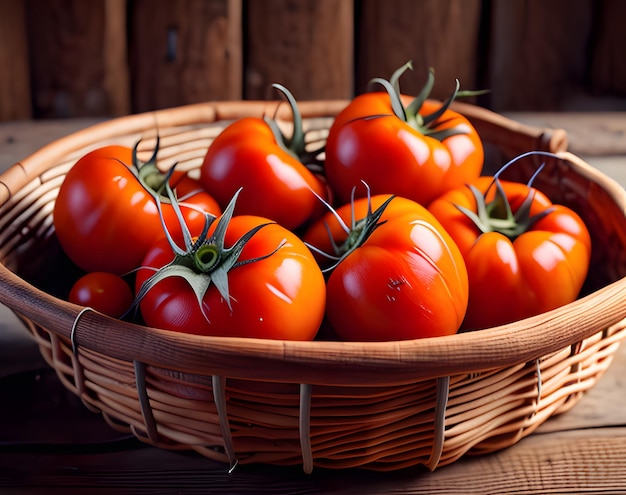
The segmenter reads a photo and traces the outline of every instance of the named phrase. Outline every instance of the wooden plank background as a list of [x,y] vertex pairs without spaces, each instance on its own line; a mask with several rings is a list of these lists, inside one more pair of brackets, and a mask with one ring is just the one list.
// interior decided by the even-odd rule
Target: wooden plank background
[[389,77],[396,68],[412,59],[415,71],[404,76],[400,84],[406,93],[416,93],[424,82],[429,66],[435,68],[436,80],[432,96],[443,100],[450,92],[457,77],[463,89],[490,89],[477,103],[497,111],[551,111],[587,109],[626,110],[626,64],[622,61],[626,35],[622,27],[626,6],[621,0],[368,0],[91,0],[3,0],[0,4],[0,120],[38,119],[73,117],[110,117],[211,100],[266,99],[278,97],[270,84],[277,82],[287,86],[298,100],[348,98],[365,90],[371,77]]

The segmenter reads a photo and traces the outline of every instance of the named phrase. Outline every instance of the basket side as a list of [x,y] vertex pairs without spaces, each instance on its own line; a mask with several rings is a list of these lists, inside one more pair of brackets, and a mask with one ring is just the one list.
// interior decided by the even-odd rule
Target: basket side
[[[73,328],[80,345],[125,360],[138,359],[145,363],[174,369],[181,366],[186,372],[237,376],[242,379],[250,365],[257,370],[259,379],[278,380],[293,377],[304,383],[324,383],[330,380],[356,385],[364,381],[406,383],[417,378],[436,378],[447,374],[464,373],[526,362],[580,341],[620,320],[626,312],[623,252],[625,244],[624,190],[570,154],[563,154],[561,159],[548,160],[548,186],[570,203],[574,202],[599,230],[594,234],[606,248],[597,258],[600,276],[586,297],[564,307],[527,320],[473,334],[461,334],[444,338],[389,343],[283,342],[248,339],[201,338],[150,329],[112,320],[94,312],[79,316],[81,309],[41,290],[7,270],[6,265],[17,266],[27,247],[46,236],[54,249],[54,238],[50,223],[50,208],[59,179],[72,163],[70,156],[77,157],[85,150],[113,140],[133,141],[139,137],[148,140],[158,131],[163,137],[163,152],[170,159],[186,152],[190,165],[202,158],[206,144],[226,121],[214,122],[216,118],[236,118],[243,115],[261,115],[283,109],[279,102],[233,102],[195,105],[124,118],[97,125],[48,146],[11,168],[11,172],[0,177],[10,195],[0,210],[0,217],[6,220],[0,236],[4,266],[0,270],[0,301],[27,317],[68,339]],[[346,102],[334,101],[303,105],[302,113],[306,123],[326,130],[333,116]],[[501,133],[509,135],[508,143],[522,151],[546,133],[530,132],[509,120]],[[474,112],[493,127],[504,118],[483,110]],[[527,165],[514,168],[522,177],[529,177],[537,166],[529,159]],[[45,187],[49,190],[45,204],[41,203],[39,192]],[[354,356],[361,356],[358,369],[353,366]],[[486,142],[495,139],[488,131],[483,137]],[[608,217],[608,222],[598,223],[595,218]],[[548,336],[545,329],[559,329]],[[26,269],[23,262],[18,271]]]
[[[263,462],[337,468],[364,466],[382,471],[423,464],[431,469],[451,462],[468,452],[484,453],[512,445],[552,415],[569,408],[606,368],[615,349],[626,333],[626,224],[624,189],[561,148],[565,145],[558,133],[527,128],[482,109],[468,108],[470,120],[481,123],[484,142],[508,155],[536,149],[560,153],[546,161],[546,172],[537,179],[552,197],[573,206],[593,226],[594,266],[584,297],[566,306],[513,324],[472,333],[412,341],[374,343],[273,341],[184,335],[122,322],[69,303],[53,287],[64,276],[62,266],[56,271],[33,262],[43,250],[60,255],[51,220],[52,207],[60,182],[78,157],[91,148],[113,142],[132,145],[140,138],[147,153],[158,132],[161,139],[164,166],[177,159],[192,172],[199,166],[207,145],[228,121],[246,115],[278,114],[284,125],[289,125],[288,109],[280,102],[229,102],[189,106],[109,121],[49,145],[0,175],[2,202],[0,214],[0,300],[22,318],[66,386],[117,428],[127,429],[146,442],[166,448],[190,448],[222,462]],[[305,123],[315,140],[323,140],[334,115],[346,104],[340,101],[306,103],[300,106]],[[518,178],[525,181],[536,171],[537,161],[529,158],[513,169]],[[43,271],[50,279],[50,285],[39,285]]]

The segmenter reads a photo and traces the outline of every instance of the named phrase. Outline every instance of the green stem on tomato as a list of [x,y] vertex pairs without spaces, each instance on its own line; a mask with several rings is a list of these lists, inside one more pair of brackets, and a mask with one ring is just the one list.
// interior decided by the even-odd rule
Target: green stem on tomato
[[[184,247],[178,246],[168,230],[164,220],[160,196],[153,192],[165,236],[174,254],[173,260],[159,269],[141,285],[131,309],[137,308],[143,298],[158,282],[171,277],[178,277],[184,279],[194,292],[200,308],[204,315],[202,300],[210,287],[214,286],[228,306],[232,310],[229,291],[228,276],[229,271],[239,266],[255,262],[269,257],[282,247],[281,243],[272,251],[262,256],[246,260],[240,260],[240,256],[245,246],[258,231],[274,222],[259,224],[244,234],[230,247],[226,247],[225,238],[228,227],[234,214],[235,204],[241,189],[236,192],[219,219],[205,212],[205,225],[199,236],[194,240],[185,222],[179,205],[167,179],[165,185],[165,192],[174,210],[183,234]],[[208,233],[215,220],[217,223],[214,231],[209,237]]]
[[351,202],[352,207],[351,222],[350,227],[346,224],[333,207],[322,198],[319,198],[334,216],[346,234],[346,238],[342,244],[338,245],[334,240],[331,233],[329,231],[329,239],[334,253],[327,253],[308,243],[306,243],[309,248],[321,255],[334,261],[332,265],[321,270],[325,273],[329,273],[356,249],[364,244],[371,235],[378,227],[384,223],[379,220],[389,204],[396,197],[392,195],[381,204],[376,210],[372,211],[371,207],[369,187],[363,182],[368,191],[367,195],[368,201],[368,210],[366,216],[360,219],[356,219],[354,209],[354,189]]
[[[524,233],[530,230],[535,223],[553,211],[553,209],[549,208],[531,216],[530,212],[535,191],[532,187],[534,180],[546,164],[541,164],[526,184],[529,189],[528,195],[514,214],[500,180],[500,174],[514,163],[523,158],[533,155],[540,155],[558,158],[558,156],[552,153],[539,151],[531,151],[522,154],[509,161],[497,171],[490,185],[483,194],[474,185],[468,185],[475,200],[476,206],[476,212],[458,204],[454,206],[468,217],[481,233],[498,232],[506,236],[512,241]],[[492,187],[496,188],[493,201],[487,202],[487,196]]]
[[153,196],[156,194],[162,201],[169,202],[165,189],[166,185],[169,181],[176,164],[173,165],[170,170],[163,172],[157,167],[157,157],[159,149],[160,139],[157,135],[155,145],[151,157],[145,162],[140,161],[138,157],[138,148],[141,140],[137,141],[134,146],[132,152],[132,162],[128,168],[143,188]]
[[459,92],[460,84],[457,78],[453,93],[445,100],[439,108],[430,114],[423,116],[420,112],[424,103],[428,98],[434,86],[434,69],[430,68],[428,72],[427,80],[420,92],[407,106],[403,104],[400,91],[399,80],[406,71],[413,68],[411,60],[395,71],[389,81],[382,78],[374,78],[370,81],[370,85],[378,84],[382,86],[388,94],[394,115],[398,118],[423,134],[432,137],[441,141],[454,135],[467,134],[468,130],[462,127],[449,128],[442,130],[434,128],[454,100],[459,97],[484,93],[479,91],[469,92],[471,91]]
[[306,135],[304,131],[302,116],[297,104],[297,101],[288,89],[282,85],[275,83],[271,86],[280,91],[287,101],[291,109],[293,122],[293,128],[292,135],[288,137],[282,132],[275,119],[270,118],[266,116],[264,120],[271,130],[277,143],[283,150],[296,158],[306,167],[314,173],[322,172],[323,168],[317,159],[318,155],[323,151],[324,147],[312,151],[306,150]]

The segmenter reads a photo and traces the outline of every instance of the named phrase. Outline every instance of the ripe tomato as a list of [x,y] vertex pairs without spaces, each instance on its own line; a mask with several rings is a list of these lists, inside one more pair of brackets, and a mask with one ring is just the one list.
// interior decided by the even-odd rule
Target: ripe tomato
[[334,252],[341,258],[338,263],[328,267],[326,314],[328,321],[341,340],[354,341],[383,341],[412,339],[453,334],[458,330],[465,314],[468,297],[467,275],[461,254],[451,238],[426,208],[411,200],[387,195],[378,195],[371,197],[372,212],[368,213],[368,198],[362,198],[338,208],[336,212],[350,228],[346,231],[332,213],[327,213],[302,236],[308,244],[325,252]]
[[119,318],[131,307],[134,297],[131,288],[123,278],[115,274],[104,272],[90,272],[80,277],[73,285],[68,296],[69,302],[88,307],[115,318]]
[[463,327],[467,329],[480,329],[508,323],[550,310],[575,300],[587,275],[591,250],[591,240],[586,226],[577,214],[566,206],[553,204],[543,193],[525,184],[500,180],[494,183],[494,177],[481,177],[465,187],[449,191],[431,203],[429,209],[448,231],[459,247],[465,259],[469,278],[469,304]]
[[[134,163],[134,151],[126,147],[111,145],[91,151],[77,161],[67,174],[58,192],[53,215],[56,234],[63,249],[73,262],[87,272],[104,271],[119,274],[124,274],[137,268],[149,248],[157,238],[163,236],[163,229],[154,197],[166,177],[156,169],[156,151],[151,161],[141,165]],[[222,212],[213,197],[203,190],[199,183],[182,172],[175,172],[169,181],[180,199],[181,207],[188,222],[202,225],[204,221],[203,210],[218,216]],[[171,205],[163,198],[163,217],[169,229],[176,229],[178,225]]]
[[294,117],[294,135],[290,140],[283,136],[273,120],[266,118],[248,117],[239,119],[225,128],[210,145],[200,169],[200,182],[218,201],[223,208],[239,189],[243,188],[237,203],[236,213],[240,215],[247,214],[260,216],[271,219],[292,230],[323,214],[323,206],[313,192],[324,198],[328,197],[326,183],[307,157],[310,153],[306,150],[300,114],[290,94],[283,88],[290,102]]
[[[323,276],[309,249],[296,235],[278,224],[257,216],[236,216],[229,220],[223,241],[226,251],[219,249],[221,241],[207,242],[185,260],[186,267],[167,268],[175,256],[166,238],[156,242],[147,254],[136,278],[136,291],[142,316],[149,326],[176,331],[205,335],[293,340],[313,340],[323,318],[325,299],[325,284]],[[219,269],[217,264],[205,273],[188,267],[197,261],[204,264],[226,258],[228,249],[236,245],[239,239],[253,230],[257,231],[244,243],[236,265],[211,278]],[[155,273],[155,269],[166,275],[168,269],[175,271],[174,276],[165,276],[147,289],[150,279]],[[221,229],[212,225],[209,236]],[[201,287],[198,294],[191,288],[194,284]],[[227,283],[223,284],[223,277],[227,277]]]
[[456,94],[443,104],[426,99],[427,90],[405,107],[396,85],[386,84],[387,92],[372,92],[357,96],[338,114],[329,131],[326,147],[325,171],[329,185],[341,203],[349,202],[354,187],[364,181],[369,185],[372,194],[388,193],[408,198],[425,205],[447,190],[461,185],[479,176],[483,167],[484,151],[480,137],[467,118],[447,107]]

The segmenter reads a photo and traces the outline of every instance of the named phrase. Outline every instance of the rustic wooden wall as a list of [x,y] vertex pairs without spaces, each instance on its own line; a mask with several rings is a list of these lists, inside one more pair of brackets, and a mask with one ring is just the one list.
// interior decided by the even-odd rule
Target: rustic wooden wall
[[65,117],[79,117],[99,115],[120,115],[130,111],[126,31],[120,28],[120,22],[124,19],[126,6],[124,0],[101,0],[90,2],[78,0],[24,0],[27,41],[29,53],[30,85],[34,118]]
[[239,0],[134,0],[129,11],[129,45],[133,112],[140,112],[215,99],[220,100],[239,99],[241,95],[241,4]]
[[21,119],[28,119],[31,115],[31,110],[27,38],[25,13],[22,0],[4,0],[0,7],[0,120]]
[[351,0],[266,0],[245,2],[245,34],[244,55],[245,59],[244,80],[244,95],[246,99],[258,99],[277,98],[277,93],[271,89],[271,84],[276,82],[284,85],[300,100],[347,98],[353,94],[353,8]]
[[425,82],[429,68],[435,68],[435,81],[432,96],[444,100],[454,89],[455,79],[459,79],[462,89],[476,89],[479,84],[479,67],[482,62],[480,39],[482,4],[481,0],[416,1],[412,0],[364,0],[357,3],[356,19],[358,48],[356,52],[356,93],[365,91],[372,77],[388,77],[399,67],[411,59],[414,68],[413,73],[405,74],[401,80],[401,89],[408,94],[417,94]]
[[594,20],[594,0],[509,0],[493,2],[489,21],[491,37],[487,79],[490,86],[499,90],[491,92],[488,102],[494,108],[521,110],[527,108],[535,110],[550,110],[558,108],[560,100],[584,86],[588,60],[587,50]]
[[596,94],[607,95],[623,94],[626,87],[626,58],[624,54],[626,45],[626,30],[624,25],[626,18],[626,3],[622,0],[603,0],[598,7],[592,35],[592,45],[591,64],[589,69],[590,86]]
[[578,102],[602,98],[619,107],[626,98],[626,64],[623,57],[626,35],[622,26],[626,13],[626,3],[621,0],[391,0],[92,0],[1,0],[0,5],[0,120],[121,115],[209,100],[266,99],[278,97],[270,85],[276,81],[288,87],[298,100],[346,98],[365,90],[371,77],[389,77],[395,69],[411,59],[415,69],[400,80],[403,91],[415,94],[424,82],[429,66],[435,68],[436,80],[432,96],[443,99],[450,93],[457,77],[463,89],[490,89],[475,101],[496,111],[572,109]]

